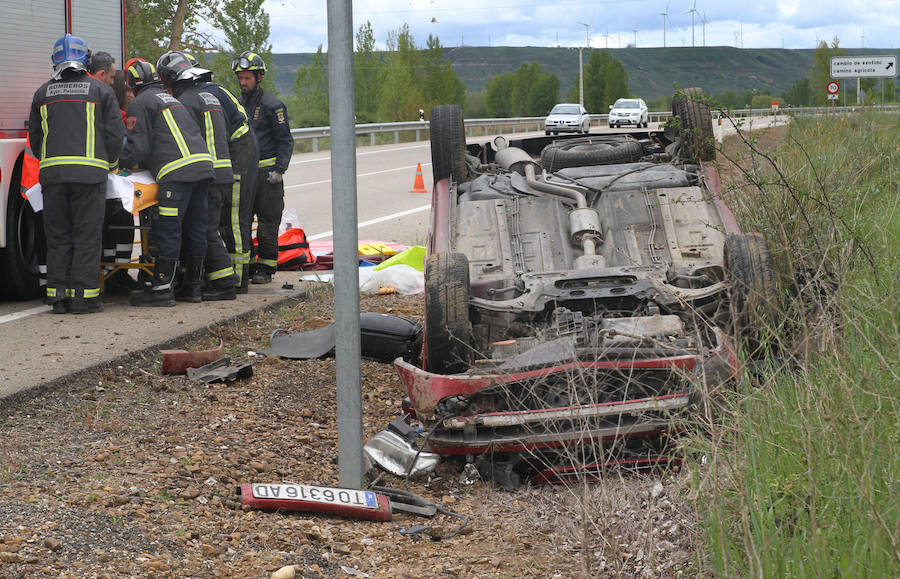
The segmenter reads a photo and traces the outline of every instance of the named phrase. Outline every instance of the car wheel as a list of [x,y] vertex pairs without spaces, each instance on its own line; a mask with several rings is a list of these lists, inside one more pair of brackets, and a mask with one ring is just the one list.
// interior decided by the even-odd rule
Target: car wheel
[[13,170],[10,189],[7,200],[6,218],[7,244],[5,248],[0,250],[0,273],[5,281],[0,286],[0,295],[3,299],[26,300],[37,298],[40,294],[40,287],[38,281],[38,246],[42,241],[41,217],[34,213],[30,204],[18,191],[21,178],[21,159]]
[[456,253],[440,253],[429,256],[425,270],[425,369],[430,372],[445,374],[463,373],[470,366],[472,355],[472,326],[468,315],[469,283],[468,260],[464,254]]
[[624,140],[614,140],[606,142],[598,142],[586,143],[581,141],[554,143],[546,146],[541,153],[541,164],[548,172],[570,167],[636,162],[643,156],[643,148],[639,141],[629,138]]
[[551,131],[547,130],[545,130],[545,135],[549,136],[550,134],[551,136]]
[[775,322],[778,308],[778,295],[773,264],[765,239],[757,233],[730,235],[726,237],[724,251],[726,278],[729,284],[732,333],[744,339],[751,349],[757,349]]
[[468,175],[466,160],[466,144],[465,131],[462,110],[458,105],[440,105],[431,110],[429,123],[433,173],[434,184],[445,178],[450,177],[457,183],[466,182]]
[[687,88],[676,94],[673,100],[673,111],[680,120],[681,126],[681,137],[688,156],[701,161],[707,161],[714,160],[716,155],[715,144],[709,105],[702,101],[704,94],[701,88]]

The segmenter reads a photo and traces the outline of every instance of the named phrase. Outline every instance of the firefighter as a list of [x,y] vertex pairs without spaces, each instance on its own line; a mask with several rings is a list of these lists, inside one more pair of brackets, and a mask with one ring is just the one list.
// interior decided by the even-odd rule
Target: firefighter
[[152,231],[155,263],[151,285],[142,292],[132,295],[131,303],[135,306],[175,306],[173,279],[180,254],[201,259],[205,256],[207,247],[207,189],[214,176],[212,158],[198,126],[189,110],[173,96],[164,91],[154,65],[144,61],[135,61],[126,69],[126,80],[136,95],[128,107],[126,124],[128,136],[121,158],[124,167],[140,165],[154,173],[158,186],[158,204],[159,218]]
[[48,275],[46,298],[55,313],[90,313],[100,311],[99,267],[107,176],[109,170],[117,167],[124,129],[113,91],[108,85],[89,76],[87,69],[91,51],[81,38],[67,34],[55,43],[51,56],[54,72],[51,79],[35,92],[29,118],[29,140],[40,161],[39,174],[44,203],[44,224],[47,241]]
[[266,65],[260,56],[252,52],[246,51],[232,61],[232,69],[237,76],[242,92],[241,101],[250,118],[251,124],[257,139],[260,155],[254,203],[254,212],[258,219],[257,237],[258,245],[251,281],[255,283],[270,283],[277,267],[278,243],[278,230],[284,206],[284,194],[283,175],[287,169],[293,152],[293,144],[286,107],[278,98],[262,89],[260,84],[266,71]]
[[[250,274],[249,267],[252,244],[252,229],[254,198],[254,190],[258,171],[259,151],[255,135],[250,127],[249,119],[244,108],[236,96],[223,86],[213,81],[212,71],[200,78],[204,82],[201,87],[215,96],[221,103],[228,125],[229,140],[228,144],[230,157],[235,180],[230,191],[223,195],[221,215],[218,220],[220,233],[232,260],[236,279],[235,292],[242,294],[247,294]],[[198,62],[189,52],[181,51],[197,68]],[[203,300],[215,299],[215,295],[205,290]]]
[[[183,285],[175,298],[180,301],[199,302],[205,297],[207,301],[235,299],[235,276],[231,259],[220,235],[218,226],[221,214],[223,196],[231,190],[234,177],[229,155],[227,122],[221,103],[217,97],[203,87],[211,71],[194,66],[192,60],[180,51],[171,51],[161,56],[157,63],[157,70],[163,83],[172,93],[192,114],[199,127],[213,161],[214,179],[207,192],[207,249],[204,262],[204,256],[186,256],[186,272]],[[207,278],[206,291],[203,291],[203,280],[204,264]]]

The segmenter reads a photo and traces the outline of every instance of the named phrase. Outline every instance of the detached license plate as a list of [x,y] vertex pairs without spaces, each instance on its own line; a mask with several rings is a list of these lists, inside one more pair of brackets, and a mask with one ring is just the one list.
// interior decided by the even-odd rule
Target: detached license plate
[[378,504],[376,494],[370,491],[297,484],[252,484],[251,489],[253,498],[267,499],[292,500],[349,506],[360,508],[378,509]]

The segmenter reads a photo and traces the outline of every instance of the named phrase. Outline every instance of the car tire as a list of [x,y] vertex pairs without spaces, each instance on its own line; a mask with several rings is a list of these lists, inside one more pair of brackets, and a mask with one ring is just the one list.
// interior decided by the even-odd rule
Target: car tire
[[466,145],[465,130],[462,109],[457,105],[440,105],[432,108],[429,119],[433,174],[434,183],[448,177],[452,178],[454,182],[459,183],[465,182],[469,176],[466,161]]
[[541,153],[541,165],[550,172],[569,167],[576,167],[592,165],[601,165],[636,162],[643,156],[643,148],[639,141],[629,138],[630,139],[586,143],[581,140],[571,142],[553,143],[545,147]]
[[551,131],[545,131],[545,135],[547,136],[551,135]]
[[752,350],[757,349],[766,335],[772,333],[778,309],[778,295],[774,268],[766,240],[758,233],[728,235],[724,247],[725,273],[729,288],[731,333],[743,339]]
[[470,367],[472,356],[472,327],[468,311],[469,289],[469,275],[468,260],[464,254],[456,253],[439,253],[429,256],[425,270],[425,325],[424,329],[425,369],[430,372],[444,374],[461,373]]
[[7,247],[0,249],[0,273],[5,281],[0,286],[0,298],[10,300],[28,300],[38,298],[41,292],[38,280],[38,244],[42,241],[38,238],[43,235],[38,216],[33,211],[31,205],[19,192],[19,184],[21,180],[21,158],[16,164],[12,174],[6,214]]
[[680,119],[681,127],[681,137],[684,143],[684,149],[690,157],[702,161],[709,161],[714,160],[716,155],[714,135],[709,105],[703,101],[704,95],[702,88],[687,88],[676,94],[673,98],[673,112]]

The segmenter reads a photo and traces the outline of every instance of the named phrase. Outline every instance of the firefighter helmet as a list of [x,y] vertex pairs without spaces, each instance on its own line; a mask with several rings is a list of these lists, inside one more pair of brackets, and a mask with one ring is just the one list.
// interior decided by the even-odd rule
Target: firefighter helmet
[[264,75],[266,72],[266,65],[262,58],[257,54],[249,51],[245,51],[239,56],[233,59],[232,64],[232,70],[236,73],[240,71],[248,71],[255,72],[260,75]]
[[71,70],[82,71],[87,71],[90,57],[90,50],[86,42],[79,37],[69,34],[58,39],[54,45],[51,56],[51,61],[53,65],[54,74],[54,78],[59,78],[63,72]]
[[154,65],[142,59],[133,59],[128,61],[125,75],[127,85],[131,87],[136,93],[141,89],[161,81]]
[[175,83],[182,81],[199,79],[205,75],[211,74],[211,71],[202,68],[196,67],[191,58],[181,51],[171,51],[162,55],[157,62],[157,70],[162,81],[168,86],[174,86]]

